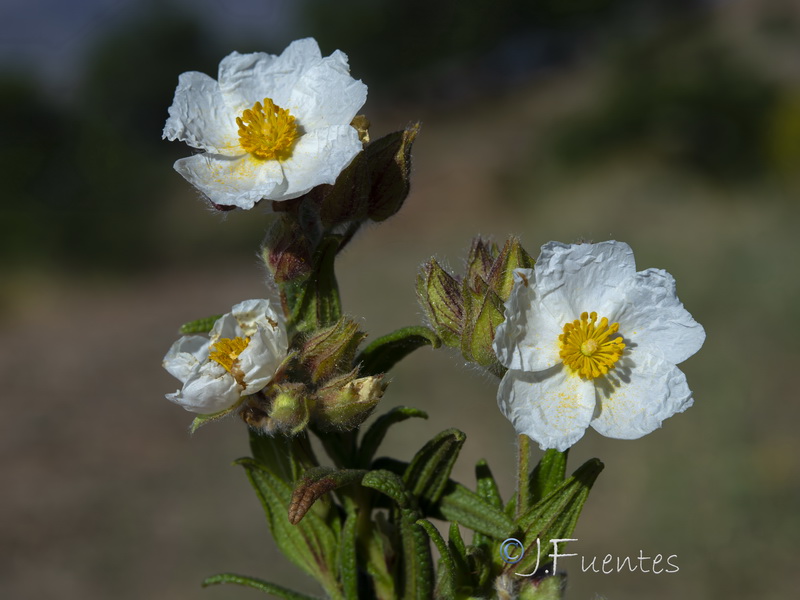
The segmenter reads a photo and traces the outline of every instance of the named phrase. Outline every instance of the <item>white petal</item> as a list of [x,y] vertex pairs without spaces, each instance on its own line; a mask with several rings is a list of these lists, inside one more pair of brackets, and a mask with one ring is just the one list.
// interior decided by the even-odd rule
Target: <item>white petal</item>
[[293,88],[286,108],[296,117],[305,131],[337,125],[349,125],[354,117],[367,99],[367,86],[360,81],[354,79],[350,76],[346,56],[338,51],[307,70]]
[[677,367],[657,357],[633,351],[627,356],[606,376],[595,380],[598,404],[598,415],[591,423],[592,427],[605,436],[621,439],[637,439],[660,427],[663,420],[690,407],[693,400],[684,375]]
[[205,153],[177,160],[174,166],[177,171],[215,204],[250,209],[261,199],[275,195],[280,196],[287,185],[279,161],[259,161],[248,154],[238,157],[228,157]]
[[193,147],[215,153],[231,156],[243,153],[239,143],[235,118],[239,114],[233,112],[226,104],[216,81],[201,72],[187,72],[180,75],[173,102],[169,109],[169,117],[165,125],[162,137],[167,139],[184,141]]
[[234,379],[222,366],[215,362],[209,361],[194,371],[181,390],[175,393],[166,395],[168,399],[182,406],[188,411],[203,414],[210,414],[224,410],[231,407],[239,401],[241,396],[241,388]]
[[595,244],[578,244],[568,245],[556,242],[551,242],[543,246],[534,268],[536,290],[543,304],[550,312],[555,320],[563,324],[578,318],[582,312],[597,312],[599,317],[606,316],[622,302],[621,286],[635,275],[635,263],[631,248],[624,242],[608,241]]
[[274,194],[267,197],[274,200],[291,199],[299,196],[321,184],[333,184],[341,172],[363,148],[355,128],[348,125],[340,125],[314,130],[298,139],[289,159],[282,163],[288,185],[279,198]]
[[626,343],[642,352],[661,358],[673,364],[682,362],[697,352],[705,341],[705,333],[703,327],[695,321],[677,297],[675,282],[670,274],[660,269],[650,269],[637,273],[626,289],[624,302],[613,315],[608,315],[609,319],[620,323],[620,333],[625,339]]
[[242,393],[249,394],[256,393],[265,387],[273,377],[278,367],[286,356],[285,347],[282,352],[276,352],[276,346],[273,334],[260,325],[257,330],[252,336],[248,345],[239,356],[237,362],[238,368],[243,372],[245,387]]
[[220,338],[228,339],[232,339],[236,337],[242,337],[242,334],[235,317],[230,313],[226,313],[219,318],[214,324],[209,334],[209,344],[212,345],[216,343]]
[[528,372],[509,370],[502,379],[498,392],[498,404],[502,412],[512,423],[518,433],[527,435],[538,443],[542,449],[554,448],[563,451],[570,447],[582,437],[593,416],[596,402],[593,384],[569,373],[562,367],[554,367],[546,371]]
[[229,55],[220,63],[218,77],[220,89],[228,105],[237,116],[257,102],[270,97],[279,107],[288,108],[292,89],[308,69],[322,60],[319,48],[315,40],[308,38],[292,42],[279,57],[264,53],[240,54],[236,52]]
[[265,299],[254,299],[241,302],[235,305],[231,310],[231,314],[236,321],[241,332],[239,335],[251,336],[256,330],[258,325],[266,326],[270,331],[284,328],[284,318],[282,314],[277,311],[269,300]]
[[172,375],[183,383],[188,379],[193,370],[199,367],[199,365],[207,359],[208,355],[208,339],[201,336],[183,336],[173,344],[165,356],[162,363],[163,367]]
[[514,285],[508,300],[505,304],[505,319],[496,330],[493,347],[500,363],[512,370],[541,371],[560,363],[558,337],[564,324],[556,322],[538,299],[533,281],[533,271],[529,269],[516,269],[514,273]]

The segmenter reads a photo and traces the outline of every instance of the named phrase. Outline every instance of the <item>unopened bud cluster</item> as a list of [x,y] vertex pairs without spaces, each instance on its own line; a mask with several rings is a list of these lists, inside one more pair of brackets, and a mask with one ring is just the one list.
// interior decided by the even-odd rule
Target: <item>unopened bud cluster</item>
[[370,414],[381,398],[386,387],[382,374],[363,377],[359,376],[359,368],[353,364],[357,348],[365,336],[351,320],[343,317],[331,326],[317,331],[303,342],[298,350],[290,355],[269,386],[260,393],[249,397],[240,413],[243,419],[252,427],[270,434],[278,432],[295,435],[311,424],[321,430],[349,430],[359,426]]
[[465,359],[485,367],[498,375],[502,370],[493,351],[492,344],[496,327],[504,320],[504,303],[509,297],[513,284],[513,271],[517,268],[531,268],[534,262],[515,237],[509,238],[501,250],[494,244],[478,237],[474,240],[468,256],[466,274],[462,277],[456,277],[441,267],[435,258],[424,264],[417,278],[417,296],[432,328],[446,345],[460,349]]

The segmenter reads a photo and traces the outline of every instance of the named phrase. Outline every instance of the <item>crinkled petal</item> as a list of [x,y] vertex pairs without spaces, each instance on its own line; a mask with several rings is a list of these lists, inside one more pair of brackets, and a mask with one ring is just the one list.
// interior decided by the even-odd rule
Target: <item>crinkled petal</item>
[[273,303],[266,299],[253,299],[241,302],[232,307],[231,314],[236,321],[242,334],[250,336],[254,333],[259,325],[266,326],[272,331],[278,331],[284,329],[284,316],[274,308]]
[[561,365],[544,371],[530,372],[510,370],[504,375],[498,390],[498,404],[502,412],[511,422],[518,433],[527,435],[538,443],[542,449],[554,448],[563,452],[581,438],[592,419],[596,403],[594,387],[592,383],[570,374]]
[[162,363],[163,367],[172,375],[183,383],[188,379],[193,371],[203,362],[207,359],[209,351],[208,348],[208,339],[201,336],[183,336],[173,344],[165,356]]
[[349,125],[367,99],[367,86],[360,81],[353,79],[350,75],[346,55],[337,50],[329,57],[310,67],[293,87],[288,104],[285,106],[306,131],[338,125]]
[[566,244],[551,242],[543,246],[534,268],[536,290],[542,304],[551,314],[554,319],[562,324],[577,319],[582,312],[597,312],[599,317],[606,316],[622,303],[622,286],[635,275],[635,262],[631,248],[623,242],[608,241],[595,244]]
[[280,197],[287,186],[279,161],[259,161],[248,154],[236,157],[229,157],[204,153],[178,160],[174,166],[179,173],[215,204],[250,209],[261,199]]
[[165,125],[162,137],[167,139],[184,141],[193,147],[214,153],[230,156],[241,154],[242,150],[239,144],[237,128],[235,121],[236,114],[228,107],[221,93],[217,82],[205,74],[197,72],[187,72],[180,75],[173,102],[169,109],[169,117]]
[[624,365],[613,369],[608,375],[595,380],[599,413],[590,425],[604,436],[621,439],[637,439],[659,428],[663,420],[690,407],[693,400],[684,375],[678,368],[666,361],[646,353],[633,351],[620,362]]
[[620,322],[620,332],[629,346],[637,348],[639,353],[646,353],[663,359],[673,364],[681,363],[699,350],[705,339],[705,332],[702,326],[694,320],[677,297],[675,280],[668,272],[658,269],[649,269],[638,273],[629,282],[624,295],[624,300],[615,313],[608,315],[609,320]]
[[171,401],[182,406],[188,411],[203,414],[212,414],[229,408],[240,401],[242,389],[236,382],[233,376],[217,363],[212,361],[207,361],[194,371],[184,384],[183,388],[175,393],[165,396]]
[[285,352],[276,354],[274,336],[260,325],[253,334],[248,345],[239,356],[236,363],[237,367],[243,374],[244,387],[243,394],[252,394],[261,390],[270,382],[285,356]]
[[348,125],[339,125],[311,131],[298,140],[293,150],[291,157],[282,163],[288,185],[283,191],[282,198],[277,198],[274,194],[268,197],[275,200],[295,198],[321,184],[333,184],[340,173],[362,149],[362,145],[354,128]]
[[493,344],[499,362],[511,370],[539,371],[547,369],[560,363],[558,337],[564,324],[556,322],[548,311],[544,309],[536,293],[536,288],[533,284],[533,271],[529,269],[516,269],[514,273],[514,284],[509,298],[505,304],[505,320],[497,328]]
[[280,56],[263,53],[242,54],[234,52],[223,59],[219,65],[218,79],[221,92],[235,116],[239,116],[244,110],[252,107],[256,101],[262,102],[264,98],[271,98],[279,107],[288,108],[292,89],[308,69],[322,61],[320,50],[315,40],[311,38],[293,41]]

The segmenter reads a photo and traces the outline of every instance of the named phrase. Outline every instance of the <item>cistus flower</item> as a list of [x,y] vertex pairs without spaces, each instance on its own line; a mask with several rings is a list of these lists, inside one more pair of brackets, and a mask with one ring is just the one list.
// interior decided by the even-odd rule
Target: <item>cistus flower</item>
[[217,81],[200,72],[182,73],[163,133],[163,138],[182,141],[204,152],[177,161],[174,168],[217,206],[249,209],[262,199],[278,201],[295,198],[322,184],[333,184],[340,173],[362,149],[359,133],[350,123],[366,100],[367,86],[350,77],[347,56],[338,50],[328,57],[322,57],[316,41],[310,38],[292,42],[279,57],[264,53],[241,54],[234,52],[220,62]]
[[508,369],[499,386],[497,403],[518,432],[536,440],[543,449],[553,448],[564,451],[582,437],[588,425],[609,438],[636,439],[660,427],[663,420],[692,406],[693,400],[684,375],[676,366],[701,349],[706,333],[678,301],[674,279],[664,270],[653,269],[637,272],[632,251],[628,245],[614,240],[600,243],[567,245],[553,241],[543,246],[533,269],[515,269],[515,283],[505,307],[505,320],[497,329],[493,346],[501,363]]
[[164,368],[183,383],[182,389],[165,396],[170,400],[182,406],[189,411],[202,414],[214,414],[237,406],[243,397],[261,391],[271,380],[287,355],[288,340],[283,317],[266,298],[240,302],[215,322],[208,337],[196,335],[182,337],[174,343],[163,360]]

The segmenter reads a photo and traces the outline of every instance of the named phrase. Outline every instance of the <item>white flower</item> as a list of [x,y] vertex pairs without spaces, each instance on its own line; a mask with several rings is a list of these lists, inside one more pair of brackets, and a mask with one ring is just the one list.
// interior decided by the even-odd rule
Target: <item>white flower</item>
[[270,381],[287,354],[288,341],[283,316],[273,308],[267,299],[242,301],[216,321],[208,337],[195,335],[182,337],[174,343],[163,360],[164,368],[183,383],[182,389],[165,397],[189,411],[204,414],[211,414],[235,407],[243,396],[253,394],[263,389]]
[[316,41],[310,38],[293,42],[279,57],[264,53],[242,54],[234,52],[221,61],[217,81],[200,72],[182,73],[163,133],[164,138],[183,141],[206,152],[176,161],[175,169],[215,204],[250,209],[261,199],[286,200],[300,196],[320,184],[331,184],[362,148],[357,131],[349,124],[367,99],[367,87],[350,76],[346,54],[338,51],[323,59]]
[[663,420],[690,407],[693,401],[684,375],[676,366],[699,350],[706,334],[677,298],[674,279],[664,270],[650,269],[636,273],[632,249],[625,243],[609,241],[603,243],[567,245],[551,241],[543,247],[534,269],[516,269],[514,287],[505,306],[506,320],[498,327],[493,345],[499,361],[508,368],[497,393],[500,409],[518,431],[537,441],[542,449],[553,448],[563,451],[575,443],[590,425],[604,436],[623,439],[636,439],[660,427]]

